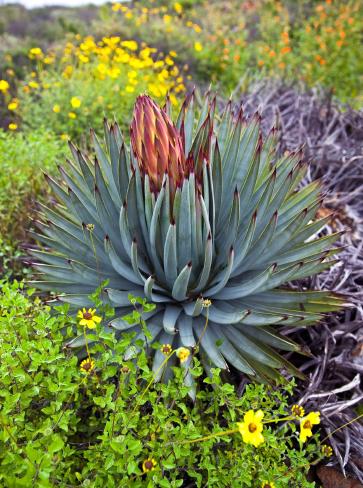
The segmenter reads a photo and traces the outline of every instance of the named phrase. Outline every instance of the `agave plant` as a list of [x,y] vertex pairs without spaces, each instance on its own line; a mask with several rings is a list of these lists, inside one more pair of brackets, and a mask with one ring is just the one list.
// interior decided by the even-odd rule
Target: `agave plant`
[[[200,355],[207,369],[211,366],[227,369],[229,363],[245,374],[264,380],[279,380],[278,368],[283,368],[295,374],[300,372],[274,349],[299,352],[299,346],[278,332],[276,326],[305,326],[321,319],[323,313],[337,309],[341,303],[340,297],[322,291],[298,291],[281,285],[322,271],[331,265],[330,256],[336,251],[328,248],[337,238],[336,234],[315,237],[330,218],[315,219],[322,200],[319,181],[299,187],[307,168],[300,151],[277,156],[278,135],[274,127],[263,140],[259,114],[246,120],[241,109],[234,111],[229,101],[221,115],[216,114],[216,99],[208,95],[198,118],[195,98],[193,92],[185,100],[175,124],[172,122],[169,104],[160,109],[146,94],[137,98],[130,130],[131,150],[127,148],[117,123],[104,123],[105,142],[102,146],[93,131],[91,135],[96,157],[93,162],[71,143],[70,148],[75,162],[68,161],[67,169],[60,167],[63,182],[58,183],[48,176],[48,181],[59,201],[53,208],[42,207],[40,231],[34,235],[47,248],[30,252],[36,259],[35,268],[44,275],[34,284],[40,289],[61,293],[58,298],[76,307],[93,306],[88,297],[101,282],[109,280],[103,298],[116,309],[117,317],[104,327],[121,334],[125,331],[136,331],[136,339],[145,338],[141,326],[122,319],[131,309],[129,294],[147,299],[156,307],[145,316],[152,341],[190,348],[200,346]],[[153,370],[157,372],[165,356],[158,350],[154,356]],[[82,336],[68,344],[75,347],[84,345]],[[191,376],[186,371],[185,382],[191,383]]]

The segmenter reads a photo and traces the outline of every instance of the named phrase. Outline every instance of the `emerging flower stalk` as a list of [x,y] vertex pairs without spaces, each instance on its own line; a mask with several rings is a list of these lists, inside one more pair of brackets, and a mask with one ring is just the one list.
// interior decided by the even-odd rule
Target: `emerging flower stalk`
[[148,95],[142,95],[137,98],[130,130],[131,143],[133,151],[142,175],[148,177],[151,189],[154,193],[158,193],[162,188],[165,174],[169,177],[171,200],[173,201],[177,187],[181,188],[185,179],[194,173],[197,181],[197,188],[201,188],[203,176],[203,161],[209,161],[210,146],[213,130],[213,126],[211,118],[215,105],[215,99],[211,104],[210,111],[200,129],[199,139],[190,146],[186,140],[184,121],[179,129],[175,126],[166,111],[159,107]]
[[183,177],[187,174],[186,161],[184,155],[182,138],[171,120],[165,111],[161,108],[147,95],[142,95],[138,97],[135,105],[133,118],[131,126],[131,144],[142,174],[148,176],[153,191],[157,192],[161,189],[165,172],[169,175],[171,181],[174,185],[174,189],[181,184]]

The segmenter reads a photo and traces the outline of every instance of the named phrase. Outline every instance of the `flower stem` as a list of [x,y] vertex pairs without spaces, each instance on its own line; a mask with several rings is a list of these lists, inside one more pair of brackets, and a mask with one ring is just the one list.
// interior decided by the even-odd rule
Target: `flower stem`
[[294,420],[296,420],[296,417],[292,416],[289,416],[285,417],[275,419],[267,420],[266,420],[262,422],[263,424],[274,423],[285,421]]
[[202,437],[195,439],[187,441],[182,441],[181,444],[189,444],[198,442],[202,442],[216,437],[222,437],[220,436],[230,435],[238,432],[240,430],[238,429],[232,429],[230,430],[224,431],[208,435],[209,436]]
[[350,421],[342,425],[333,431],[329,434],[321,441],[320,442],[322,443],[330,437],[335,433],[353,423],[357,421],[361,418],[363,417],[363,413],[358,416],[354,418]]
[[[139,398],[141,400],[147,392],[155,380],[158,374],[166,364],[171,357],[175,352],[175,350],[173,350],[166,358],[162,363],[158,369],[157,369],[152,378],[144,390]],[[132,412],[133,413],[134,413],[137,407],[137,404],[136,404]]]

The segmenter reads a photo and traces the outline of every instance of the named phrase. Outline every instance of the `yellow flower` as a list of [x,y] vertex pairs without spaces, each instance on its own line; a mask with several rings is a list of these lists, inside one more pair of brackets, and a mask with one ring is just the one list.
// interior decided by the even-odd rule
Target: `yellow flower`
[[184,347],[179,347],[176,352],[176,356],[178,357],[181,363],[183,363],[187,360],[190,355],[190,350]]
[[172,92],[170,95],[170,100],[173,106],[177,106],[178,102],[178,101],[174,94]]
[[122,42],[121,41],[121,46],[126,48],[132,51],[136,51],[138,49],[138,45],[136,41],[130,40],[126,40]]
[[38,83],[34,81],[30,81],[28,85],[29,85],[29,87],[36,89],[40,86],[39,85]]
[[3,80],[0,80],[0,92],[6,93],[9,89],[10,87],[9,83],[5,80],[1,79]]
[[305,411],[303,407],[299,405],[295,404],[296,405],[292,405],[291,410],[292,414],[296,416],[297,417],[304,417],[305,413]]
[[101,75],[105,75],[107,72],[107,67],[104,63],[100,63],[99,65],[98,63],[97,70]]
[[120,68],[116,67],[114,67],[109,69],[108,69],[107,73],[109,77],[115,79],[119,76],[121,72]]
[[29,52],[29,58],[32,59],[37,58],[41,58],[43,55],[42,49],[38,47],[33,47],[35,48],[31,48]]
[[89,62],[89,57],[81,53],[78,57],[79,61],[85,64]]
[[172,346],[169,344],[163,344],[160,349],[161,352],[166,355],[170,355],[172,351]]
[[103,37],[102,41],[108,46],[112,48],[114,48],[120,41],[120,37],[118,36],[113,36],[111,37]]
[[125,89],[127,93],[128,91],[128,93],[132,93],[136,90],[135,89],[133,86],[129,85],[127,85]]
[[81,105],[81,100],[77,97],[72,97],[70,102],[72,107],[75,108],[79,108]]
[[70,78],[73,72],[73,66],[71,65],[67,65],[64,70],[63,73],[62,72],[64,78]]
[[201,43],[200,42],[196,42],[195,41],[194,46],[195,51],[199,52],[202,51],[203,47]]
[[332,448],[328,445],[325,444],[321,446],[321,451],[323,455],[327,457],[331,457],[333,453],[333,452]]
[[175,5],[173,6],[175,11],[177,12],[175,13],[181,14],[183,10],[183,8],[181,4],[177,2],[173,4]]
[[95,367],[95,361],[89,358],[88,358],[81,362],[80,367],[81,371],[87,374],[90,374]]
[[310,412],[309,414],[300,421],[300,434],[299,438],[301,442],[306,442],[307,438],[312,436],[312,426],[314,425],[318,425],[320,422],[320,412]]
[[72,112],[69,112],[68,115],[69,118],[72,119],[76,119],[77,116],[76,113]]
[[170,56],[166,56],[165,59],[165,63],[170,66],[173,66],[174,65],[174,61],[172,60]]
[[272,482],[267,481],[263,481],[262,486],[261,484],[261,488],[275,488],[276,485]]
[[15,99],[13,99],[8,105],[8,109],[11,111],[15,111],[18,107],[18,101]]
[[157,465],[157,462],[152,458],[148,458],[143,462],[142,467],[142,469],[144,473],[146,473],[154,470]]
[[68,140],[69,138],[70,137],[66,134],[61,134],[61,136],[60,136],[62,140]]
[[45,64],[52,64],[54,61],[54,57],[48,56],[46,57],[45,57],[43,61],[44,61]]
[[248,444],[251,444],[257,447],[264,442],[264,438],[262,434],[263,429],[263,425],[262,421],[264,414],[262,410],[255,412],[252,410],[250,410],[245,413],[244,417],[244,421],[237,423],[238,428],[244,442]]
[[16,129],[17,131],[18,125],[15,123],[10,123],[8,126],[9,130],[15,131]]
[[118,3],[114,3],[112,6],[112,10],[115,12],[117,12],[121,9],[121,5]]
[[96,309],[93,309],[89,308],[88,311],[84,307],[83,309],[78,311],[77,318],[81,319],[80,320],[79,324],[82,326],[86,326],[90,329],[92,329],[96,327],[96,325],[100,323],[102,319],[98,316],[96,314]]
[[58,113],[60,112],[61,108],[59,104],[55,104],[53,107],[53,112]]

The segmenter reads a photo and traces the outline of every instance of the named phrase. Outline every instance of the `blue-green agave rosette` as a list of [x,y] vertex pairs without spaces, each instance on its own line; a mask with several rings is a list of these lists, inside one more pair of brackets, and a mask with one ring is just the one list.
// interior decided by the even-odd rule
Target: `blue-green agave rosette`
[[[304,326],[318,322],[325,312],[337,310],[342,303],[339,297],[323,291],[297,291],[282,285],[320,272],[331,266],[332,245],[338,234],[315,237],[330,218],[316,219],[321,200],[319,182],[300,187],[307,168],[299,151],[277,156],[277,131],[273,128],[266,138],[262,139],[260,118],[257,114],[247,120],[241,111],[233,112],[231,103],[227,104],[222,114],[216,114],[216,100],[208,95],[198,118],[195,114],[195,99],[192,93],[186,99],[175,124],[171,120],[169,105],[162,109],[145,94],[137,98],[130,130],[131,151],[126,145],[117,123],[105,124],[105,138],[103,146],[91,132],[96,158],[92,161],[71,143],[73,161],[60,168],[62,179],[60,183],[46,177],[59,202],[52,208],[42,207],[38,233],[33,235],[47,247],[31,251],[41,278],[33,284],[40,289],[59,293],[58,299],[78,308],[93,306],[88,297],[105,279],[109,282],[103,298],[116,309],[116,318],[104,326],[120,335],[125,331],[136,331],[136,339],[144,339],[144,334],[139,325],[131,324],[121,318],[132,310],[128,297],[130,293],[156,305],[145,317],[153,341],[191,348],[200,343],[200,356],[207,369],[213,367],[228,369],[229,364],[249,376],[264,380],[279,380],[281,367],[295,375],[300,372],[275,350],[300,351],[299,346],[277,332],[279,326]],[[156,350],[153,361],[153,371],[158,371],[166,356]],[[85,345],[81,336],[68,344],[75,347]],[[185,382],[192,385],[192,378],[186,369]]]

